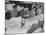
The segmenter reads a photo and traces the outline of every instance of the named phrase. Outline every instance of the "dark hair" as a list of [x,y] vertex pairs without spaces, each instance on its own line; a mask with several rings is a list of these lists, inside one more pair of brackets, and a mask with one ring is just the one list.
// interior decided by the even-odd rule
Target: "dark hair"
[[11,17],[11,13],[9,12],[5,12],[5,19],[8,19],[8,21]]
[[14,5],[13,8],[15,9],[17,6],[18,5]]

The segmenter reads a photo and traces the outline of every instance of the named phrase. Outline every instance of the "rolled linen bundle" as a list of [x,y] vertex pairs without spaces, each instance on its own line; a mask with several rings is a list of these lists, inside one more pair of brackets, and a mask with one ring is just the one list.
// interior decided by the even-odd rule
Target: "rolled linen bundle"
[[21,17],[15,18],[17,17],[15,17],[11,18],[8,22],[7,20],[6,23],[7,28],[13,29],[16,28],[16,29],[21,27],[21,20],[22,22]]
[[15,25],[16,23],[18,27],[21,27],[22,18],[21,17],[15,18],[17,17],[13,17],[10,21],[15,23]]

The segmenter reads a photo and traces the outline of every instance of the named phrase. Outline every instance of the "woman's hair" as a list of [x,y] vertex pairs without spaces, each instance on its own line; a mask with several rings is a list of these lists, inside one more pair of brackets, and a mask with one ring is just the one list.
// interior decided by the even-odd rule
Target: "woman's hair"
[[9,12],[5,12],[5,19],[8,19],[8,21],[11,17],[11,13]]

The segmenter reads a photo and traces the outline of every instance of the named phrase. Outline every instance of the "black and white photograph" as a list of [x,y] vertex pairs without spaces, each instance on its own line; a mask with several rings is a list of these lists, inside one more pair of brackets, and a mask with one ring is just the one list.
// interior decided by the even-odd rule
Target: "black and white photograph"
[[42,2],[38,2],[26,1],[22,1],[10,0],[5,0],[5,35],[12,34],[25,34],[38,33],[44,33],[44,3]]

